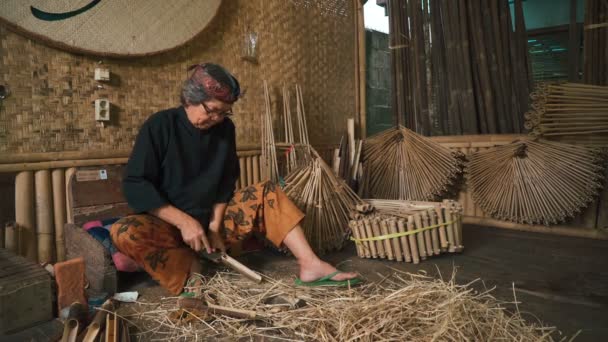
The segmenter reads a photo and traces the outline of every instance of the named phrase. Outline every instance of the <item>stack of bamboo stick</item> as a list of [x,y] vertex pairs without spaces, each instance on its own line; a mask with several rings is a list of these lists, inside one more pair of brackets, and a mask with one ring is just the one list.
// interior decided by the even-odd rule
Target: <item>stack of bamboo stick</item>
[[365,217],[350,221],[349,225],[355,242],[358,256],[362,258],[385,258],[389,260],[393,260],[417,263],[432,256],[447,252],[461,252],[464,248],[462,244],[462,208],[458,202],[447,200],[440,202],[425,202],[382,200],[367,200],[377,209],[374,213],[366,215]]
[[269,91],[267,82],[264,80],[265,107],[265,111],[261,118],[262,125],[261,132],[261,148],[262,152],[261,159],[261,163],[262,179],[266,180],[270,180],[279,185],[279,175],[274,134],[272,122],[272,117]]
[[584,44],[584,67],[583,78],[585,83],[596,85],[608,86],[608,1],[604,0],[586,0],[585,5]]
[[575,215],[588,205],[598,193],[602,186],[604,157],[599,149],[548,141],[521,140],[513,143],[474,153],[468,166],[469,181],[473,199],[484,212],[498,219],[522,223],[530,223],[555,224]]
[[424,135],[437,135],[515,133],[521,132],[524,123],[521,115],[527,108],[531,74],[528,57],[526,32],[521,1],[515,0],[515,31],[513,28],[508,0],[482,1],[456,0],[410,0],[388,2],[392,67],[394,71],[393,84],[393,106],[397,122]]
[[301,225],[305,235],[313,249],[319,253],[323,253],[341,248],[349,233],[348,228],[349,214],[356,212],[357,207],[366,208],[370,207],[356,195],[344,181],[335,176],[331,169],[311,146],[312,161],[308,166],[295,170],[286,177],[284,190],[287,195],[306,215]]
[[363,177],[359,188],[361,197],[409,200],[434,200],[452,192],[461,179],[464,161],[464,155],[459,152],[455,152],[436,143],[431,140],[403,127],[393,128],[366,139],[363,149]]
[[555,85],[540,84],[531,95],[533,101],[531,110],[526,113],[526,128],[530,130],[530,136],[538,137],[572,143],[577,143],[589,145],[608,146],[608,86],[597,86],[575,83],[553,84]]

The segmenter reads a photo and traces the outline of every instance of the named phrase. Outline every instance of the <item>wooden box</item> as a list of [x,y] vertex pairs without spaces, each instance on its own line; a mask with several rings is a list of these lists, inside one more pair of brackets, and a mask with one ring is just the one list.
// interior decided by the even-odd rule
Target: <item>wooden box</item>
[[22,257],[15,255],[6,249],[0,249],[0,335],[26,328],[35,324],[53,319],[53,283],[50,275],[41,266]]
[[69,207],[70,218],[73,224],[67,223],[64,228],[65,232],[67,258],[84,257],[86,266],[86,276],[89,282],[90,289],[111,294],[117,292],[117,272],[113,264],[111,256],[104,246],[82,228],[81,225],[88,221],[122,217],[130,212],[121,190],[121,185],[124,165],[107,165],[94,167],[78,167],[69,181],[68,185],[70,202]]

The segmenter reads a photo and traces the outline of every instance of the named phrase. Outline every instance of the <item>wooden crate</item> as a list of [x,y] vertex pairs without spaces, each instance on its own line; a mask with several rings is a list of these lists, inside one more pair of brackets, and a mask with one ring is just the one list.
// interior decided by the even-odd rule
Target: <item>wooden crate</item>
[[130,212],[121,190],[121,183],[124,170],[124,165],[107,165],[95,167],[78,167],[68,183],[69,211],[70,220],[75,223],[65,225],[66,253],[68,258],[84,257],[86,266],[86,275],[91,289],[112,294],[117,291],[117,274],[110,255],[106,248],[80,226],[86,222],[124,216]]
[[0,335],[26,328],[35,324],[53,319],[53,283],[49,273],[39,265],[20,256],[15,255],[6,249],[0,249]]

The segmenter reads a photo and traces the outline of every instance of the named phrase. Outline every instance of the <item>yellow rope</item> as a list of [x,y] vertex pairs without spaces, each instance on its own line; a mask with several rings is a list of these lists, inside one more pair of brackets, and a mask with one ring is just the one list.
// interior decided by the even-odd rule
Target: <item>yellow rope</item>
[[445,223],[438,224],[420,228],[412,231],[403,232],[387,234],[374,237],[357,239],[353,237],[349,238],[353,241],[358,244],[365,241],[377,241],[406,236],[414,234],[442,226],[449,225],[458,221],[454,220],[453,221],[449,221]]

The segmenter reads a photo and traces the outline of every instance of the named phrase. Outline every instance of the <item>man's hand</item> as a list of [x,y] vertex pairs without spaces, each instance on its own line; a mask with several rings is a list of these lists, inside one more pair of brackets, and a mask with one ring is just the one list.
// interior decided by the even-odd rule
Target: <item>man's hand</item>
[[213,250],[218,250],[225,254],[226,248],[224,243],[223,232],[223,220],[212,220],[209,225],[209,233],[210,243]]
[[201,251],[202,248],[206,249],[208,253],[212,253],[212,249],[208,239],[202,227],[198,221],[193,218],[188,219],[190,220],[185,220],[176,226],[180,229],[182,237],[185,243],[189,245],[191,248],[197,252]]

